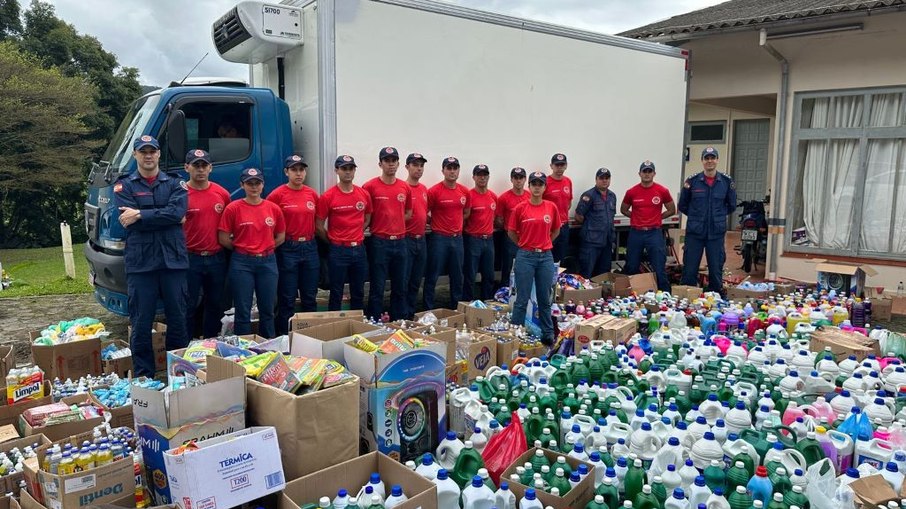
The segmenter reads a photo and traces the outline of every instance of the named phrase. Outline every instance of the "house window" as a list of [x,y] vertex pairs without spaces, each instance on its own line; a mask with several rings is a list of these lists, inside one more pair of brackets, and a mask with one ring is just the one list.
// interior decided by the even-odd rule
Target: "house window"
[[711,144],[725,143],[726,122],[722,121],[715,121],[713,122],[690,122],[689,126],[690,132],[690,143],[696,144],[713,143]]
[[906,259],[906,87],[888,89],[869,89],[797,94],[795,98],[789,182],[787,249],[792,251],[899,259]]

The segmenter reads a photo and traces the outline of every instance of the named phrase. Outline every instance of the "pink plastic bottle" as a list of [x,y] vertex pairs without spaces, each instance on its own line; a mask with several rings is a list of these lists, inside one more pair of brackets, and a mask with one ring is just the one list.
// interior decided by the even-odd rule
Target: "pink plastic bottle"
[[891,434],[888,428],[884,426],[880,426],[873,432],[873,438],[877,438],[886,441],[890,441]]
[[628,355],[635,360],[637,364],[640,363],[641,359],[645,356],[644,350],[640,347],[637,341],[628,352]]
[[801,417],[804,419],[806,415],[801,408],[800,409],[795,401],[790,401],[782,417],[782,421],[783,425],[788,426],[795,422],[797,418]]

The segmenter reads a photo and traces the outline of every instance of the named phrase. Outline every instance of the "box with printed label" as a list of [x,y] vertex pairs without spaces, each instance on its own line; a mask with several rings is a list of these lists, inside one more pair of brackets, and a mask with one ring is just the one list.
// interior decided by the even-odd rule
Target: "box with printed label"
[[457,311],[465,315],[465,322],[468,327],[478,329],[490,326],[496,322],[499,315],[503,315],[510,312],[509,305],[494,301],[485,301],[485,308],[472,306],[470,302],[458,302]]
[[171,503],[163,452],[191,440],[201,441],[228,434],[245,428],[246,393],[244,376],[235,376],[223,380],[170,392],[155,391],[136,386],[132,388],[132,405],[138,438],[142,449],[151,494],[157,504]]
[[[0,445],[0,452],[7,454],[14,448],[22,450],[27,446],[32,446],[34,450],[43,445],[52,443],[44,434],[39,434],[7,441]],[[0,489],[3,489],[3,493],[18,493],[20,488],[20,483],[24,478],[24,472],[20,471],[7,472],[8,473],[0,478]]]
[[272,427],[253,427],[201,442],[197,449],[178,452],[171,450],[165,452],[164,456],[173,504],[182,509],[227,509],[282,490],[285,484],[276,430]]
[[39,331],[31,331],[30,335],[32,356],[36,365],[40,367],[47,379],[59,378],[63,380],[68,378],[76,380],[86,375],[101,375],[103,370],[101,363],[101,342],[98,337],[65,343],[50,345],[40,345],[34,344],[34,340],[41,336]]
[[[126,494],[135,493],[135,476],[133,459],[128,456],[105,465],[66,475],[57,475],[40,469],[33,473],[41,492],[35,498],[49,509],[75,509],[96,506],[123,498]],[[26,464],[27,471],[43,464],[44,456],[49,445],[39,447],[37,461]]]
[[472,332],[472,341],[471,341],[468,348],[468,355],[467,359],[469,372],[469,379],[474,380],[479,376],[483,376],[487,370],[497,360],[497,342],[496,338],[490,335]]
[[304,357],[328,359],[344,362],[344,355],[343,345],[350,337],[356,334],[367,337],[382,333],[381,328],[373,325],[364,323],[360,320],[344,319],[329,323],[313,326],[300,331],[292,331],[290,336],[291,342],[291,354]]

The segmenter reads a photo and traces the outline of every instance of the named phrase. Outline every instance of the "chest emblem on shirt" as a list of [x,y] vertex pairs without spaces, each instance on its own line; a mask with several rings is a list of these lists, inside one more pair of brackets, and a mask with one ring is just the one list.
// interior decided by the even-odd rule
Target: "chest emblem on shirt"
[[402,203],[403,202],[405,201],[405,196],[403,193],[399,193],[397,196],[397,200]]
[[568,196],[570,195],[570,189],[568,186],[564,186],[563,191],[564,194]]
[[546,214],[543,217],[544,222],[548,224],[552,223],[551,222],[551,216]]
[[214,208],[215,212],[219,214],[223,212],[224,208],[224,205],[221,203],[216,203],[214,206]]
[[490,205],[490,209],[492,210],[496,210],[496,203],[491,203]]
[[306,204],[307,209],[311,210],[315,210],[315,206],[314,202],[310,201],[307,201]]
[[365,206],[364,202],[360,201],[358,202],[356,202],[355,206],[356,210],[361,211],[365,210]]
[[460,198],[460,203],[463,205],[465,205],[466,201],[466,196],[465,198],[464,196]]
[[423,199],[426,203],[427,201],[427,194],[425,193],[423,193]]
[[661,203],[661,198],[658,196],[653,196],[651,202],[655,205],[660,205]]
[[273,218],[271,217],[266,217],[264,222],[267,226],[272,227],[275,225],[275,222]]
[[180,180],[179,184],[182,189],[187,190],[188,190],[188,188],[187,184],[184,180]]

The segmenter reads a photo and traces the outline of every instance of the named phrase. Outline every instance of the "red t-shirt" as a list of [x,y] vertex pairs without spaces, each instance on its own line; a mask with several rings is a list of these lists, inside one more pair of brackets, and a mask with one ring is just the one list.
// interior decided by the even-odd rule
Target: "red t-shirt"
[[670,192],[666,187],[654,182],[651,187],[645,188],[640,183],[630,188],[624,196],[623,203],[631,205],[630,220],[631,226],[637,228],[652,228],[661,226],[663,206],[674,201]]
[[494,224],[494,216],[496,212],[497,204],[497,196],[490,190],[480,193],[474,189],[469,191],[470,211],[470,215],[465,225],[465,233],[472,235],[489,235],[493,234]]
[[229,192],[219,185],[213,182],[204,190],[199,190],[187,185],[188,203],[185,221],[183,225],[187,249],[191,252],[208,252],[212,254],[220,251],[222,247],[219,243],[217,237],[217,232],[221,217],[226,207],[230,202]]
[[550,201],[558,208],[559,214],[560,224],[564,224],[568,222],[573,194],[573,188],[571,180],[564,175],[561,179],[557,180],[552,176],[548,176],[545,190],[543,195],[543,199]]
[[334,243],[362,242],[364,238],[364,230],[365,214],[372,214],[372,203],[369,194],[360,187],[354,185],[352,191],[345,193],[337,186],[332,187],[321,196],[317,206],[317,219],[327,220],[327,231],[329,240]]
[[297,240],[303,237],[309,240],[313,239],[315,232],[315,217],[318,200],[318,195],[312,188],[304,185],[299,190],[295,190],[284,184],[271,192],[267,199],[280,207],[283,213],[286,224],[286,240]]
[[537,249],[548,250],[552,249],[551,233],[560,229],[560,225],[557,220],[559,211],[554,203],[544,199],[540,205],[533,205],[528,200],[516,206],[511,215],[506,226],[508,231],[514,231],[518,236],[518,247],[524,249]]
[[463,227],[463,210],[470,208],[469,191],[465,186],[457,183],[453,189],[446,187],[443,181],[428,189],[428,210],[431,214],[432,222],[432,231],[448,235],[461,234]]
[[705,181],[708,186],[713,186],[714,183],[716,179],[716,177],[711,177],[705,176]]
[[521,195],[516,195],[511,188],[503,193],[498,198],[496,216],[502,218],[504,230],[507,228],[509,217],[518,204],[529,201],[530,193],[524,189]]
[[424,235],[426,230],[428,191],[425,185],[419,183],[413,186],[407,183],[410,189],[412,200],[412,213],[410,218],[406,223],[406,234],[411,236]]
[[219,230],[232,234],[234,249],[247,254],[260,254],[275,250],[275,235],[285,232],[285,224],[282,212],[276,204],[265,200],[258,204],[254,205],[248,203],[243,199],[238,199],[227,205],[220,221]]
[[373,213],[370,225],[371,233],[383,236],[397,236],[401,237],[406,233],[405,212],[413,207],[410,186],[404,181],[397,178],[393,184],[385,184],[380,177],[375,177],[364,184],[363,188],[371,197]]

